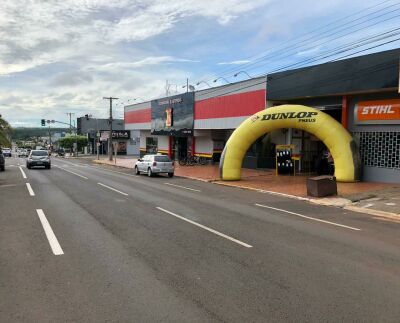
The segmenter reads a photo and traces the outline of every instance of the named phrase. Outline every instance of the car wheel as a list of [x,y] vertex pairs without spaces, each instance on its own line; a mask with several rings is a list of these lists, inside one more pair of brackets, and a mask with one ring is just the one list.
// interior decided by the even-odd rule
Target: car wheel
[[0,168],[0,171],[5,171],[5,166],[3,164]]
[[26,166],[28,170],[29,169],[32,167],[29,165]]
[[168,173],[168,177],[170,177],[170,178],[174,176],[174,173]]
[[148,169],[147,173],[148,177],[152,177],[153,175],[151,168],[148,168]]
[[135,166],[135,175],[140,175],[140,171],[139,171],[137,166]]
[[46,167],[47,169],[51,169],[51,165],[50,165]]

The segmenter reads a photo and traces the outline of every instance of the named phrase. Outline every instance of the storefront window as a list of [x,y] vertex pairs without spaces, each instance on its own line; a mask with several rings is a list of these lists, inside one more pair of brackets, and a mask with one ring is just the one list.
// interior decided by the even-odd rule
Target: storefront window
[[151,137],[147,137],[146,140],[146,152],[152,154],[153,154],[157,153],[158,149],[158,138]]

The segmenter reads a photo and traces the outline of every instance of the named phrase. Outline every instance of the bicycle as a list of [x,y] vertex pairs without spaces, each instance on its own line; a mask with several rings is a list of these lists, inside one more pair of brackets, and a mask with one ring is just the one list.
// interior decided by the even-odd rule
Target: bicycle
[[184,166],[192,166],[197,164],[204,165],[207,163],[207,159],[205,157],[197,156],[186,156],[188,157],[184,157],[179,160],[179,165]]

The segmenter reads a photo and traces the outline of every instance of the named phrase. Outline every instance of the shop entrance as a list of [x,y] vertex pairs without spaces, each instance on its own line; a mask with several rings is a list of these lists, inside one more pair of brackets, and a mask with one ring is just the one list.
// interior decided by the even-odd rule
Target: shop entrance
[[173,156],[172,156],[174,160],[180,160],[187,157],[191,152],[192,138],[193,137],[173,137],[172,140],[172,152]]
[[[300,159],[300,169],[296,171],[306,174],[333,175],[333,164],[329,149],[320,138],[304,130],[294,129],[292,131],[292,143],[298,147],[297,151],[298,151]],[[340,105],[331,105],[323,108],[319,110],[330,116],[341,124],[342,110]]]

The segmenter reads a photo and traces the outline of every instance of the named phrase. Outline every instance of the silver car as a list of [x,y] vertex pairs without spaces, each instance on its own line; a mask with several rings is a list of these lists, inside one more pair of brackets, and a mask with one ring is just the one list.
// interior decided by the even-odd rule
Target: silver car
[[168,156],[160,154],[152,154],[150,155],[146,155],[142,158],[139,158],[135,165],[135,174],[138,175],[141,173],[146,173],[150,177],[155,174],[166,173],[170,177],[174,177],[174,163]]

